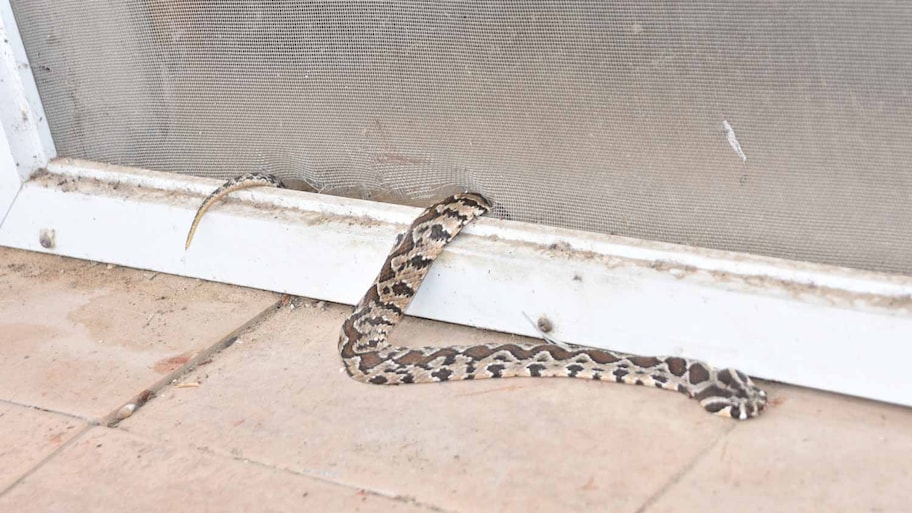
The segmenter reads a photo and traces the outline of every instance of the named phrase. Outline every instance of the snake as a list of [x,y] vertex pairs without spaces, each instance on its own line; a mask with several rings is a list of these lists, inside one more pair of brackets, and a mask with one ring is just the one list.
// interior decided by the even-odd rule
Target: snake
[[[559,342],[542,333],[542,341],[531,343],[489,343],[473,345],[402,347],[391,344],[387,338],[401,320],[435,260],[464,227],[491,209],[491,203],[480,194],[468,192],[448,197],[426,208],[398,238],[372,284],[343,322],[338,342],[338,350],[347,374],[356,381],[376,385],[392,385],[516,377],[568,377],[652,387],[679,392],[697,401],[709,413],[741,420],[758,416],[767,405],[767,394],[744,373],[731,368],[717,369],[702,361],[676,356],[646,356]],[[211,193],[199,207],[190,228],[185,245],[187,249],[205,212],[225,195],[237,190],[258,186],[285,187],[281,179],[266,173],[250,173],[233,178]]]

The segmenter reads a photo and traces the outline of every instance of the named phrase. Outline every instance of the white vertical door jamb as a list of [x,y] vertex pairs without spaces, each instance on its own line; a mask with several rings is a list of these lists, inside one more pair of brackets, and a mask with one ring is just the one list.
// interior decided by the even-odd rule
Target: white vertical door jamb
[[56,156],[56,151],[36,85],[9,0],[0,0],[0,226],[23,183],[38,170],[44,168],[50,160]]
[[0,124],[0,227],[2,225],[7,213],[11,207],[13,202],[21,188],[22,182],[16,170],[16,164],[11,152],[5,131]]

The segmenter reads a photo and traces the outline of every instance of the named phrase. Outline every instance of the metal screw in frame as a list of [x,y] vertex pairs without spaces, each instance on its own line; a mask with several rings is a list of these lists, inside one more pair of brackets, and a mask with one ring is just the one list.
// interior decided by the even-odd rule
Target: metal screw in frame
[[46,249],[54,249],[56,245],[56,234],[54,229],[41,229],[39,235],[39,242],[42,247]]

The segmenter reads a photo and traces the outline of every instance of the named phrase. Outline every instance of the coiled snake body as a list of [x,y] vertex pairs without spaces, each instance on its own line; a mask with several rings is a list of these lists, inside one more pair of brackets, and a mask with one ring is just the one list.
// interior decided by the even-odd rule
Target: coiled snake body
[[[357,381],[380,385],[389,385],[521,376],[542,377],[572,377],[648,386],[681,392],[697,400],[708,412],[738,419],[745,419],[758,415],[767,403],[766,393],[755,385],[747,375],[734,369],[716,369],[703,362],[674,356],[666,357],[639,356],[607,350],[558,343],[488,344],[465,346],[407,348],[394,346],[387,341],[388,335],[400,321],[435,259],[464,226],[490,209],[490,204],[480,195],[467,193],[452,196],[427,208],[400,238],[384,263],[379,274],[342,326],[338,348],[348,374]],[[192,224],[186,243],[188,247],[198,224],[206,210],[223,196],[237,189],[261,185],[282,187],[282,181],[270,175],[256,173],[241,176],[231,180],[215,191],[202,203]]]

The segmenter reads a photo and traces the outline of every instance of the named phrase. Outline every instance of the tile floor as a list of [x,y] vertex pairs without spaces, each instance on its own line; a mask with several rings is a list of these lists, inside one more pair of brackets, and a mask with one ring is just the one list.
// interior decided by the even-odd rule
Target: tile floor
[[[912,409],[770,383],[774,406],[758,419],[741,423],[707,415],[686,397],[658,390],[586,381],[518,379],[376,388],[351,381],[342,371],[335,348],[338,329],[349,307],[303,299],[287,303],[277,294],[70,259],[0,248],[0,511],[413,511],[474,512],[478,511],[759,512],[763,511],[888,512],[912,511]],[[395,334],[396,340],[438,344],[514,339],[507,335],[409,318]],[[130,415],[124,405],[148,400]]]

